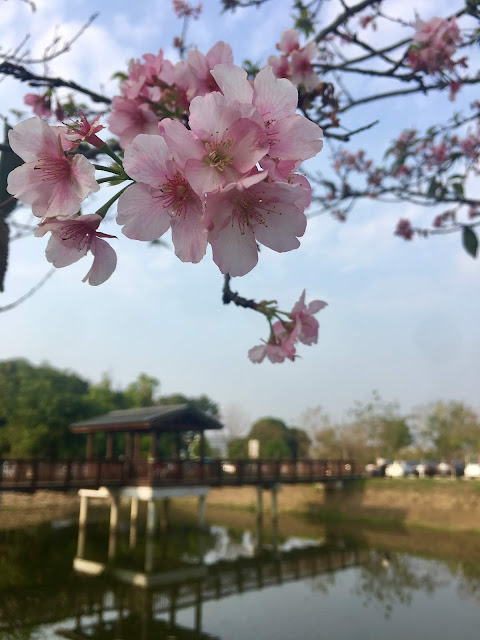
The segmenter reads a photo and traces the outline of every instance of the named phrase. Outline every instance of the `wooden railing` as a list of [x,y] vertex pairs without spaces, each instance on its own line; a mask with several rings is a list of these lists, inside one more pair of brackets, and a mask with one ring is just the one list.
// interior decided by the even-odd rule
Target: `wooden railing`
[[303,483],[320,482],[357,477],[359,473],[352,460],[315,460],[311,459],[291,460],[210,460],[206,461],[180,460],[163,461],[159,460],[83,460],[53,461],[35,459],[31,460],[0,460],[0,490],[31,490],[52,488],[62,490],[106,486],[151,486],[155,487],[207,485],[211,486],[270,485],[276,483]]

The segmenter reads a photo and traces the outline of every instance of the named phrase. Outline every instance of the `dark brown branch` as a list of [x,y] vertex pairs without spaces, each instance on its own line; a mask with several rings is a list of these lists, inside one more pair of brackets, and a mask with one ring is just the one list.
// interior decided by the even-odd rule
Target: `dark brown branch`
[[224,277],[224,283],[222,291],[222,300],[223,304],[228,304],[232,302],[237,306],[248,308],[258,311],[260,305],[252,299],[248,299],[241,296],[238,293],[231,290],[230,285],[231,276],[227,274]]
[[89,96],[93,102],[99,102],[107,104],[111,104],[111,99],[107,97],[92,91],[84,87],[73,81],[68,81],[61,78],[52,78],[35,74],[27,70],[25,67],[7,62],[2,62],[0,65],[0,74],[11,76],[22,82],[28,82],[30,86],[37,87],[61,88],[59,87],[69,88],[73,90]]
[[360,12],[371,5],[376,4],[379,0],[362,0],[361,2],[346,9],[331,23],[317,34],[315,38],[316,43],[318,44],[328,35],[335,32],[338,27],[351,17]]

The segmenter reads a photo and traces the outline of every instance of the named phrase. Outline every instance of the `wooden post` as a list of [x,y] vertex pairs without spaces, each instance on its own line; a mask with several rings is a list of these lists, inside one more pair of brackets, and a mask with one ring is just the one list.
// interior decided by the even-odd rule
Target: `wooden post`
[[89,433],[87,434],[86,447],[86,460],[91,460],[93,457],[93,433]]
[[132,434],[128,431],[125,435],[125,458],[128,460],[132,458],[132,449],[133,451],[132,442]]
[[107,433],[106,436],[106,448],[105,459],[110,461],[113,457],[113,433]]
[[135,460],[139,460],[140,458],[141,433],[135,433],[134,436],[134,444],[133,459]]
[[149,456],[151,460],[156,460],[157,456],[157,433],[154,429],[151,433],[150,440],[150,445]]

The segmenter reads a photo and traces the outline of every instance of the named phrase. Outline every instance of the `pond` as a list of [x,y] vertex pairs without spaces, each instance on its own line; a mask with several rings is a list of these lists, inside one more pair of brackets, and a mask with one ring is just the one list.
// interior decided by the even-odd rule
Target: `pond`
[[[139,530],[136,548],[130,549],[127,523],[120,522],[115,557],[108,560],[108,526],[102,514],[87,528],[84,553],[73,568],[77,550],[77,527],[73,521],[57,521],[26,529],[0,531],[0,639],[5,640],[146,640],[203,639],[242,640],[249,638],[288,640],[292,638],[350,640],[429,638],[441,640],[478,637],[480,629],[480,535],[440,534],[417,530],[406,531],[336,527],[300,518],[281,517],[278,529],[266,525],[259,531],[251,514],[223,510],[209,514],[209,525],[200,531],[191,515],[174,511],[167,527],[157,532],[149,550],[145,542],[145,532]],[[147,555],[150,570],[144,571]]]

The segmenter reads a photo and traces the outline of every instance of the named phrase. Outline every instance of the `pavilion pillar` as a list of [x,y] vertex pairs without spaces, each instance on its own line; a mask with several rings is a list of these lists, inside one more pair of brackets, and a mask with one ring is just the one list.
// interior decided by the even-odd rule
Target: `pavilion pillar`
[[91,460],[93,457],[93,433],[88,433],[86,439],[86,460]]
[[153,430],[152,430],[150,438],[150,445],[149,456],[151,460],[155,460],[157,457],[157,431]]
[[132,434],[128,431],[125,435],[125,459],[130,460],[132,457],[133,446],[132,439]]
[[175,432],[175,456],[178,461],[180,459],[181,449],[181,433],[179,432]]
[[106,434],[106,448],[105,459],[110,461],[113,457],[113,432],[112,434],[111,432]]
[[200,434],[200,460],[204,462],[205,454],[205,434],[203,430],[202,430]]
[[135,433],[134,436],[133,458],[135,460],[141,459],[140,458],[140,454],[141,434],[139,433]]

